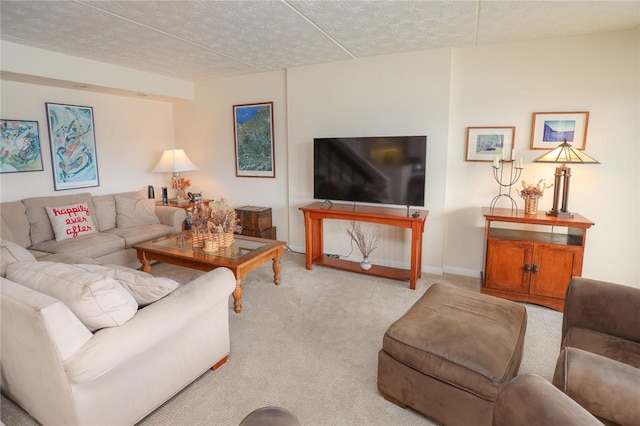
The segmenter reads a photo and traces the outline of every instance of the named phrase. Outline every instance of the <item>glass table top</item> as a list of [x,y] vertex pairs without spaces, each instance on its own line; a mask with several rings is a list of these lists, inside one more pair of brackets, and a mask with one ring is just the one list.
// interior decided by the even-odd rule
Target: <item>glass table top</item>
[[271,242],[266,242],[244,239],[238,235],[234,236],[234,240],[233,244],[227,247],[219,247],[211,252],[200,249],[193,250],[191,242],[191,238],[189,233],[184,233],[153,243],[154,246],[179,250],[187,252],[200,253],[209,256],[221,257],[231,259],[237,259],[242,257],[268,245]]

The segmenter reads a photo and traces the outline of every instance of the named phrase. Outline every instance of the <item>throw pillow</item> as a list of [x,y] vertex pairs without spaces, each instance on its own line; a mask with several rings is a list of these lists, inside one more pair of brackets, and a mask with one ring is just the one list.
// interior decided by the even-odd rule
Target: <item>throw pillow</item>
[[62,241],[84,235],[92,234],[98,232],[92,218],[91,214],[86,203],[78,203],[69,205],[52,207],[44,207],[49,217],[55,235],[56,241]]
[[90,273],[75,265],[43,261],[16,262],[7,268],[7,278],[22,285],[53,297],[63,302],[89,330],[93,331],[103,328],[123,325],[134,316],[138,308],[136,301],[131,294],[112,278],[97,274]]
[[113,195],[116,202],[116,226],[119,228],[124,228],[141,225],[155,224],[159,224],[160,220],[155,213],[155,201],[152,199],[133,199],[124,197],[120,195]]
[[13,242],[2,239],[0,242],[1,251],[0,262],[0,275],[4,277],[6,276],[6,270],[9,265],[17,262],[26,261],[34,261],[35,257],[27,250],[21,246]]
[[139,306],[143,306],[157,301],[178,288],[180,284],[172,279],[160,277],[154,277],[150,274],[136,270],[117,265],[80,264],[82,265],[77,265],[86,271],[110,277],[117,281],[132,294]]

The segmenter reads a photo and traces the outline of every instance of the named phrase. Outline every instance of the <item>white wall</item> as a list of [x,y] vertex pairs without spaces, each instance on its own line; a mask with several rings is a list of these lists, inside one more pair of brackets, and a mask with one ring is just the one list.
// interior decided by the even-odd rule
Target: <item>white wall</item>
[[[201,83],[196,85],[196,100],[192,102],[182,102],[175,105],[176,144],[184,148],[191,159],[200,167],[199,171],[190,173],[194,190],[203,192],[204,197],[217,199],[223,197],[232,206],[254,205],[272,208],[273,225],[277,227],[277,238],[285,241],[289,239],[288,231],[287,182],[288,178],[286,94],[285,81],[286,74],[282,71]],[[233,105],[256,103],[273,102],[275,162],[275,178],[236,177]]]
[[[143,189],[150,185],[156,186],[156,198],[160,198],[160,186],[167,185],[170,176],[151,173],[163,150],[174,147],[173,107],[171,103],[125,97],[2,80],[0,117],[4,119],[38,120],[44,171],[38,171],[0,174],[1,201],[12,201],[35,196],[88,192],[95,194],[104,194]],[[45,102],[50,102],[93,107],[100,187],[96,187],[54,192],[51,158],[45,106]]]
[[[640,127],[640,32],[636,31],[501,45],[481,48],[455,50],[453,57],[451,115],[446,196],[447,223],[445,235],[444,260],[445,270],[456,273],[480,269],[482,265],[484,221],[479,206],[486,206],[499,191],[488,163],[464,162],[466,126],[516,126],[516,155],[525,157],[523,179],[530,181],[541,178],[553,183],[554,165],[532,163],[543,151],[529,149],[533,112],[573,111],[589,111],[590,115],[585,152],[600,161],[601,165],[580,165],[572,167],[569,208],[596,223],[588,232],[582,276],[640,286],[640,212],[638,195],[640,155],[639,147]],[[540,202],[540,209],[547,210],[551,207],[553,195],[549,189]],[[523,201],[516,196],[517,205],[523,209]]]
[[[427,135],[427,166],[426,205],[430,213],[425,230],[423,254],[423,271],[442,273],[442,246],[443,234],[449,98],[450,49],[376,57],[289,69],[287,78],[290,175],[289,185],[290,245],[304,251],[304,222],[299,207],[313,201],[313,137],[377,136]],[[407,266],[410,258],[410,232],[390,227],[378,227],[383,241],[371,257],[372,262],[393,266]],[[349,223],[341,221],[325,221],[325,251],[330,253],[349,254],[351,244],[346,232]],[[351,258],[359,261],[361,256],[356,249]],[[407,207],[398,207],[403,212]]]

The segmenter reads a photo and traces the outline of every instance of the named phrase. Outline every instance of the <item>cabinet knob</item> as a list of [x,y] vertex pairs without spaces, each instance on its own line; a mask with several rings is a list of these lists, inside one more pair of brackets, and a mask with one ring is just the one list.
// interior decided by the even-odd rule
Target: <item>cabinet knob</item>
[[534,264],[532,269],[533,273],[538,273],[539,269],[537,264]]
[[530,272],[531,270],[531,265],[527,263],[527,264],[524,265],[524,271],[526,272]]

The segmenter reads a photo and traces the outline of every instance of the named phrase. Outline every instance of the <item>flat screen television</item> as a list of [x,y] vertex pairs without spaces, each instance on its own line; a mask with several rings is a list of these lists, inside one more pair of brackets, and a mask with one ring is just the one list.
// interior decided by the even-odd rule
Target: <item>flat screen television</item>
[[386,136],[384,137],[360,137],[314,138],[314,199],[375,203],[409,206],[424,206],[427,136]]

